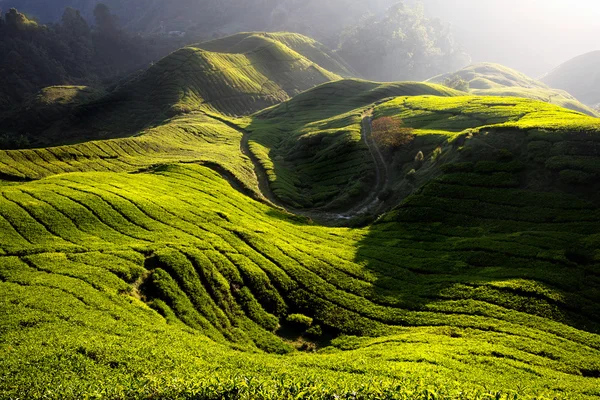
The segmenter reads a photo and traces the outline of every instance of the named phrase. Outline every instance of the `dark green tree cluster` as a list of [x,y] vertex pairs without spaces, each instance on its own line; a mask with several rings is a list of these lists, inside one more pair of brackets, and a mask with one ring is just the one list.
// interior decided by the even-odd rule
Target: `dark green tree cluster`
[[465,92],[469,92],[470,88],[470,84],[459,75],[457,74],[453,74],[445,79],[443,83],[443,85],[447,87]]
[[340,40],[339,53],[360,73],[366,78],[385,81],[408,80],[422,80],[438,74],[464,67],[470,62],[470,57],[462,51],[455,42],[449,28],[438,19],[427,19],[421,7],[412,8],[401,2],[389,9],[383,18],[372,15],[363,19],[343,33]]
[[0,20],[0,108],[5,110],[18,104],[43,87],[54,85],[70,84],[99,86],[104,80],[124,75],[146,65],[182,45],[171,41],[167,42],[134,37],[119,29],[117,19],[106,5],[99,3],[94,11],[96,25],[92,28],[77,9],[66,8],[60,21],[56,24],[44,25],[37,23],[15,9],[10,9]]

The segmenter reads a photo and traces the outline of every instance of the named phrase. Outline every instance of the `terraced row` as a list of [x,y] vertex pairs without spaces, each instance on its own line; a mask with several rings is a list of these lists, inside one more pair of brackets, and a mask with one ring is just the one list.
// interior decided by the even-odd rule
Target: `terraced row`
[[196,113],[172,119],[164,125],[151,129],[136,137],[83,143],[75,145],[26,150],[0,151],[0,177],[6,181],[19,181],[37,179],[58,174],[92,171],[134,172],[150,168],[155,165],[174,162],[195,163],[203,163],[213,165],[228,173],[250,192],[258,190],[252,164],[240,151],[242,134],[223,123],[202,113]]
[[[294,349],[284,337],[324,343],[340,334],[395,336],[404,343],[413,335],[434,344],[441,332],[479,344],[492,339],[492,348],[481,347],[480,357],[512,358],[516,369],[502,372],[496,379],[506,385],[518,374],[561,377],[552,387],[593,393],[593,377],[599,370],[598,277],[592,264],[578,264],[564,252],[574,243],[585,243],[598,225],[598,214],[590,204],[567,195],[545,213],[565,215],[565,207],[572,216],[568,222],[554,225],[525,219],[493,230],[485,224],[452,226],[452,218],[444,218],[444,225],[411,218],[422,215],[415,206],[430,190],[406,203],[395,217],[404,223],[386,222],[364,230],[312,227],[240,195],[209,168],[190,166],[169,166],[145,174],[89,173],[63,175],[1,189],[0,220],[4,239],[1,244],[0,281],[8,297],[4,307],[22,304],[17,294],[28,293],[25,299],[57,291],[116,318],[105,328],[85,319],[86,329],[114,332],[120,321],[134,320],[142,326],[157,317],[123,295],[138,296],[180,330],[180,322],[218,342],[246,350],[257,347],[268,352],[285,353]],[[404,373],[417,349],[400,356],[405,348],[392,339],[333,341],[342,348],[358,348],[359,357],[400,357],[398,373]],[[451,365],[455,371],[472,369],[474,353],[467,343],[457,354],[454,342],[441,345],[439,354],[430,359],[438,373]],[[314,359],[290,357],[293,368],[326,368],[329,362],[347,364],[352,356],[323,354]],[[29,327],[41,327],[55,319],[28,312],[15,314],[10,321],[27,335]],[[441,182],[431,189],[440,200],[430,197],[426,204],[436,204],[437,215],[445,215],[442,200],[454,199],[453,186]],[[313,317],[313,335],[299,331],[285,319],[296,312]],[[85,318],[60,309],[49,314],[63,316],[69,327]],[[511,206],[511,201],[487,205],[496,211]],[[366,369],[388,371],[388,365],[374,363]],[[460,217],[469,220],[473,207],[464,208]],[[490,365],[488,373],[507,366],[503,363]],[[89,345],[82,345],[86,357],[103,357],[88,354]],[[27,287],[40,287],[38,295]]]

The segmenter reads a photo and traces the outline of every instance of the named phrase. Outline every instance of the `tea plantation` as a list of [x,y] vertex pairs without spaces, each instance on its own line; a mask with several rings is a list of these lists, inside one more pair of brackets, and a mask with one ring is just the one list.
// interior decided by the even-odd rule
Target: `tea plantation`
[[[585,96],[581,96],[581,92],[560,90],[555,88],[566,89],[565,85],[555,84],[551,87],[540,81],[535,80],[516,70],[494,63],[479,63],[467,67],[455,72],[434,77],[428,82],[442,83],[449,78],[459,78],[468,83],[471,94],[483,96],[522,97],[542,101],[597,117],[599,113],[577,99],[585,99]],[[574,98],[572,94],[576,94],[578,98]]]
[[[236,96],[209,103],[191,90],[175,102],[156,97],[146,100],[105,100],[106,125],[118,126],[119,116],[175,108],[131,134],[61,146],[0,152],[0,399],[502,399],[595,399],[600,393],[600,119],[528,98],[473,96],[438,85],[411,82],[384,84],[339,78],[341,74],[322,75],[335,79],[254,114]],[[266,34],[223,39],[171,55],[200,60],[217,45],[222,53],[210,61],[228,63],[264,40],[278,39]],[[381,148],[373,138],[371,121],[388,116],[401,119],[411,141],[397,148]],[[312,58],[316,43],[298,44],[291,35],[285,45]],[[268,44],[257,52],[279,51],[280,44]],[[166,59],[148,70],[162,69]]]

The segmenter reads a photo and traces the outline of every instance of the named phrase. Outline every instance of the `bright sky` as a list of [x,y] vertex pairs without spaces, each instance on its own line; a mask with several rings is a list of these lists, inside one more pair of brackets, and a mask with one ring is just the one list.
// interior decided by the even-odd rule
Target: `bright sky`
[[473,56],[475,62],[482,61],[499,62],[537,77],[570,58],[594,50],[600,50],[600,0],[423,0],[427,13],[452,23],[457,37],[460,41]]

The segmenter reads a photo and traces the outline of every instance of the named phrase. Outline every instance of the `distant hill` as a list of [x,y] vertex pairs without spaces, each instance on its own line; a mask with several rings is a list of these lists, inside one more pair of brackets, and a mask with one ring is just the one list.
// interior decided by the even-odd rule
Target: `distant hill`
[[[31,120],[18,117],[18,113],[9,115],[2,126],[13,134],[29,134],[32,144],[55,144],[76,142],[81,140],[128,136],[156,125],[174,116],[195,111],[213,112],[228,115],[245,115],[284,101],[301,92],[323,83],[341,79],[339,74],[350,75],[349,71],[343,62],[314,40],[295,34],[257,34],[247,33],[206,43],[202,43],[181,49],[166,57],[137,76],[121,84],[108,94],[74,107],[69,118],[63,118],[56,122],[36,119],[40,124],[32,127]],[[320,66],[318,62],[338,72],[332,72]]]
[[449,79],[457,77],[469,83],[470,93],[486,96],[519,97],[534,99],[554,104],[593,116],[597,116],[596,112],[565,91],[553,88],[540,81],[535,80],[520,72],[498,64],[490,63],[480,63],[469,66],[458,71],[437,76],[429,80],[428,82],[443,83]]
[[542,81],[550,86],[565,90],[577,97],[581,101],[589,105],[595,105],[600,104],[600,51],[595,51],[574,58],[559,66],[542,78]]

